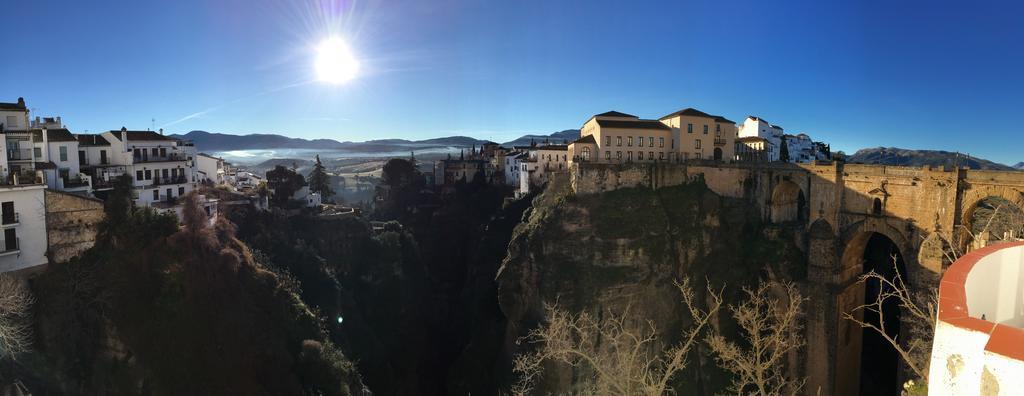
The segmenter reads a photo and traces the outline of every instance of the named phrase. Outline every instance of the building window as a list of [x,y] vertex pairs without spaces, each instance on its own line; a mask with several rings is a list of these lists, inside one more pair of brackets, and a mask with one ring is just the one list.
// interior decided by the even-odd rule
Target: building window
[[138,170],[137,172],[136,170],[136,180],[140,181],[143,180],[143,172],[142,170]]
[[59,149],[59,153],[60,161],[67,161],[68,159],[68,153],[67,146],[60,146]]
[[622,138],[621,136],[617,136],[616,139],[616,144],[617,146],[621,146],[622,144]]
[[86,165],[86,155],[85,151],[81,150],[78,151],[79,157],[79,164],[82,165]]
[[708,134],[708,125],[704,124],[706,125],[703,125],[703,134]]
[[150,170],[146,170],[144,171],[145,175],[145,179],[148,180],[152,180],[152,171]]
[[14,201],[7,201],[0,204],[0,208],[2,208],[2,224],[13,224],[17,222],[17,217],[15,214]]
[[165,157],[167,156],[166,149],[167,148],[160,148],[160,155],[161,157]]
[[649,152],[648,153],[648,159],[650,160],[654,160],[654,153],[655,152],[651,151]]
[[702,159],[702,153],[698,152],[695,152],[694,154],[694,158],[698,160]]
[[583,161],[589,161],[590,159],[590,148],[588,147],[584,147],[581,152],[581,157]]
[[634,137],[630,136],[628,137],[627,138],[627,147],[631,147],[633,144],[633,138]]
[[632,160],[632,151],[627,151],[627,162],[631,162]]
[[693,125],[691,122],[689,125],[688,123],[688,128],[687,132],[689,133],[693,133]]
[[158,155],[158,149],[156,148],[152,148],[151,151],[151,156],[153,157],[157,157]]
[[163,169],[162,172],[162,177],[166,179],[167,178],[169,177],[169,170],[167,169]]
[[720,124],[716,124],[716,135],[720,135],[721,130],[721,126]]
[[35,159],[39,160],[42,156],[42,153],[41,148],[37,147],[35,147],[34,150],[33,149]]
[[616,151],[616,159],[621,160],[622,158],[622,152],[620,151]]
[[701,141],[700,139],[696,139],[695,142],[695,148],[697,149],[701,149]]
[[659,147],[664,147],[664,139],[663,137],[659,137]]
[[664,158],[664,152],[659,152],[659,160],[663,160]]
[[605,158],[606,160],[611,158],[611,156],[610,151],[606,151],[605,154]]
[[605,138],[606,143],[605,144],[606,146],[610,146],[611,144],[611,136],[606,136],[606,140]]
[[159,199],[159,190],[153,190],[153,199],[154,201],[158,201]]
[[639,147],[643,147],[644,145],[644,138],[642,137],[638,137],[638,145]]
[[643,159],[643,153],[642,151],[638,151],[637,158],[642,161]]
[[654,138],[652,137],[648,137],[648,146],[650,147],[654,147]]

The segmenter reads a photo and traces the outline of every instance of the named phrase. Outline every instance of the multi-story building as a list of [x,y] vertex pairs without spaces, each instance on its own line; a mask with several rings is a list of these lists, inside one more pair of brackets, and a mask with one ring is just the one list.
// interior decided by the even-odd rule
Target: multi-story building
[[504,156],[504,165],[503,169],[504,173],[504,181],[506,185],[516,188],[520,187],[520,178],[522,163],[523,160],[528,158],[528,154],[524,151],[510,153]]
[[735,144],[735,160],[741,162],[768,162],[768,159],[775,148],[767,139],[755,136],[737,138]]
[[670,148],[674,151],[675,160],[700,160],[731,161],[734,156],[734,143],[737,136],[737,128],[735,122],[720,116],[708,114],[694,108],[687,108],[659,118],[660,121],[671,128],[672,143]]
[[196,178],[198,182],[208,182],[216,185],[220,185],[226,182],[225,176],[226,170],[225,162],[222,158],[214,157],[204,153],[200,153],[195,156],[196,174]]
[[668,161],[673,153],[671,128],[664,123],[656,120],[645,120],[632,115],[615,111],[610,111],[593,116],[585,122],[581,129],[581,137],[569,145],[567,157],[570,161],[612,163]]
[[103,196],[111,189],[117,177],[126,174],[132,178],[133,196],[137,206],[155,206],[159,208],[173,206],[177,198],[190,192],[195,188],[194,161],[194,148],[189,143],[170,138],[153,131],[131,131],[124,128],[118,131],[109,131],[97,136],[83,135],[79,136],[79,144],[85,143],[85,167],[95,181],[93,188],[98,196]]
[[15,103],[0,103],[0,144],[7,148],[6,155],[0,155],[0,235],[0,272],[17,271],[46,264],[47,238],[46,234],[44,185],[42,175],[35,171],[35,166],[29,120],[29,112],[22,97]]
[[780,160],[781,148],[784,131],[782,127],[770,123],[762,118],[754,116],[748,116],[740,127],[738,133],[739,137],[759,137],[768,141],[775,150],[769,152],[768,161],[773,162]]
[[[52,118],[50,123],[42,124],[42,129],[32,129],[33,153],[35,169],[43,171],[44,177],[49,188],[85,196],[89,196],[91,192],[91,184],[90,177],[80,172],[81,160],[81,154],[78,139],[67,129],[60,125],[58,117],[55,125]],[[41,125],[34,121],[33,125]]]
[[541,186],[547,183],[555,173],[566,171],[569,165],[568,146],[564,145],[557,145],[547,144],[545,145],[533,145],[528,148],[525,154],[526,158],[520,161],[519,190],[517,195],[524,195],[529,193],[532,187]]

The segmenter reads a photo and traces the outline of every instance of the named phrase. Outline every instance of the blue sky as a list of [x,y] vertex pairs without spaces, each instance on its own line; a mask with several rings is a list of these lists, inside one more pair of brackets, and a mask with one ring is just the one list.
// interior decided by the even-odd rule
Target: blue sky
[[[590,115],[612,109],[654,118],[688,106],[737,120],[756,114],[792,132],[804,132],[846,151],[875,146],[955,150],[1007,163],[1024,160],[1017,146],[1024,132],[1014,118],[1024,110],[1024,27],[1019,18],[1024,6],[1010,2],[872,1],[672,1],[658,2],[525,0],[521,1],[329,1],[201,0],[121,2],[5,1],[0,34],[6,55],[0,65],[0,102],[23,96],[39,115],[60,115],[75,132],[160,126],[175,134],[196,129],[228,133],[278,133],[294,137],[348,140],[432,137],[459,134],[504,141],[526,133],[546,133],[580,126]],[[318,82],[312,67],[317,43],[333,34],[347,40],[360,62],[361,73],[353,80],[339,86]]]

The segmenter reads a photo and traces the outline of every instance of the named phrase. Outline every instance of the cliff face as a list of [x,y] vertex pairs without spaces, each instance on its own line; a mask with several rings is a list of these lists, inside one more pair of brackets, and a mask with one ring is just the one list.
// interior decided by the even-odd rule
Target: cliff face
[[[596,315],[629,307],[629,315],[639,326],[649,319],[655,322],[663,346],[677,343],[680,331],[689,321],[674,282],[685,276],[691,279],[698,293],[703,293],[705,280],[715,287],[726,286],[726,302],[737,301],[740,286],[752,284],[760,277],[802,279],[803,258],[789,229],[763,226],[754,207],[743,201],[718,197],[700,182],[655,190],[645,189],[623,189],[597,195],[573,196],[564,181],[555,180],[534,202],[533,210],[516,230],[497,278],[499,303],[508,320],[505,342],[508,357],[520,351],[515,341],[543,319],[543,304],[555,304],[571,312],[587,311]],[[676,379],[678,390],[688,394],[721,392],[729,380],[701,350],[692,360],[686,373]],[[540,392],[562,393],[568,390],[572,376],[566,372],[547,374],[541,386]],[[717,324],[729,333],[731,325],[724,314]]]

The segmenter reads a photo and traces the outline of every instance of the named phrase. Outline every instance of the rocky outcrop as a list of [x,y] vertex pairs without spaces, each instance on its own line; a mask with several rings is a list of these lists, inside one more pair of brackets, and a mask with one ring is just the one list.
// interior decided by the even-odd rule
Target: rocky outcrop
[[[598,194],[574,196],[565,180],[556,179],[534,202],[533,209],[515,231],[505,259],[497,276],[499,305],[509,320],[504,345],[508,357],[520,352],[516,340],[542,321],[544,304],[555,304],[571,312],[587,311],[595,315],[627,309],[639,327],[648,319],[654,320],[662,346],[677,343],[680,330],[690,323],[674,283],[685,276],[693,281],[698,292],[703,292],[705,280],[716,287],[727,286],[726,301],[737,301],[740,285],[751,284],[761,277],[801,278],[804,265],[802,255],[789,228],[764,227],[755,208],[744,201],[719,197],[699,181],[661,189],[629,188]],[[722,392],[729,378],[711,362],[705,351],[691,362],[686,374],[676,378],[678,390],[688,394]],[[556,373],[543,378],[540,393],[563,393],[569,389],[572,373]],[[727,318],[722,318],[719,326],[728,327]]]

